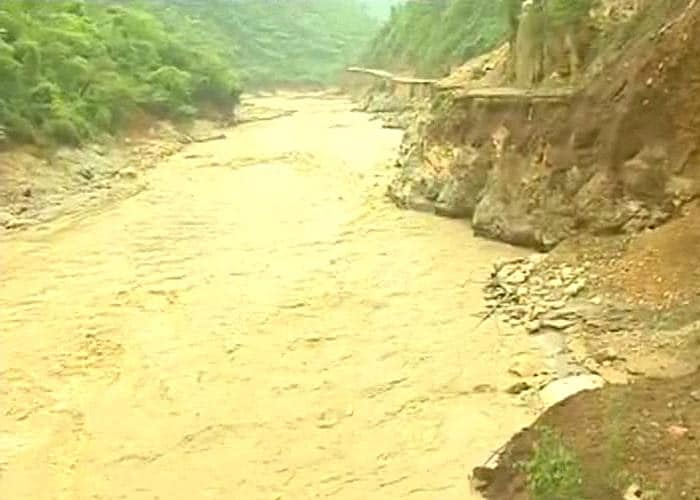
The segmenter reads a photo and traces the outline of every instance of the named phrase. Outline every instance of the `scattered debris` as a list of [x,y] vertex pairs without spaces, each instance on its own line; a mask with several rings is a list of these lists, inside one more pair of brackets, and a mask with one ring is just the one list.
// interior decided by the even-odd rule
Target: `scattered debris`
[[[586,281],[582,275],[587,271],[584,267],[574,268],[568,265],[554,266],[546,266],[540,254],[531,257],[505,262],[500,262],[495,265],[485,289],[487,308],[491,314],[496,310],[505,317],[506,322],[516,325],[523,325],[527,332],[533,334],[547,330],[566,331],[578,325],[583,318],[580,305],[574,303],[574,299],[585,289]],[[574,304],[577,307],[567,307]]]

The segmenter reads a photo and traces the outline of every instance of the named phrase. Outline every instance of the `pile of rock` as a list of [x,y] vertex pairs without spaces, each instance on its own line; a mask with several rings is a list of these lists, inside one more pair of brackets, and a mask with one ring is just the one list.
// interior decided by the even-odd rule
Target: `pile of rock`
[[600,299],[594,297],[587,300],[582,298],[586,285],[585,275],[589,266],[575,267],[564,264],[559,265],[545,264],[543,254],[507,262],[500,262],[495,265],[485,289],[486,301],[489,315],[497,313],[504,317],[507,323],[515,327],[523,327],[532,334],[548,330],[566,332],[580,325],[586,318],[586,312],[600,305]]

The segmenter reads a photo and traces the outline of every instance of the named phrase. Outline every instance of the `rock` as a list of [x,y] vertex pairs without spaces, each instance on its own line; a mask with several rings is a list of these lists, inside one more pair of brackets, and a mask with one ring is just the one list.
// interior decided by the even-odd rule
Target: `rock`
[[560,278],[556,277],[547,281],[547,286],[551,288],[558,288],[563,286],[563,282]]
[[421,196],[414,196],[406,200],[405,208],[413,210],[418,212],[429,213],[435,213],[435,207],[433,202]]
[[582,363],[583,367],[590,372],[595,374],[599,374],[600,375],[601,366],[600,365],[595,359],[591,358],[585,358]]
[[531,389],[531,385],[527,382],[521,381],[512,385],[505,390],[509,394],[517,395],[522,393]]
[[607,361],[615,361],[621,359],[615,349],[611,347],[607,347],[600,350],[593,355],[593,358],[596,362],[601,364]]
[[604,379],[597,375],[577,375],[556,380],[550,383],[541,390],[539,396],[546,408],[550,407],[574,395],[584,391],[602,388],[605,384]]
[[534,266],[536,266],[542,264],[547,258],[547,254],[540,253],[537,253],[533,254],[528,257],[528,261]]
[[542,327],[546,327],[551,328],[557,330],[564,330],[573,326],[576,325],[577,321],[569,319],[543,319],[542,322]]
[[690,393],[691,398],[695,400],[696,401],[700,402],[700,390],[695,390]]
[[664,167],[664,163],[663,159],[653,158],[649,157],[644,151],[636,157],[625,162],[622,166],[620,174],[623,187],[628,195],[633,199],[648,202],[660,201],[665,195],[669,178],[669,173]]
[[525,328],[528,334],[534,334],[536,333],[542,328],[543,324],[541,320],[535,319],[526,323]]
[[561,275],[564,280],[568,280],[574,277],[575,276],[575,272],[573,268],[570,266],[566,265],[562,267],[560,271]]
[[554,301],[550,301],[546,302],[546,305],[550,308],[556,310],[560,310],[566,306],[566,301],[562,300],[558,300]]
[[513,327],[518,327],[522,325],[523,323],[522,319],[519,318],[511,315],[507,320],[508,324]]
[[421,158],[417,150],[412,150],[409,156],[401,160],[403,166],[398,174],[388,186],[386,194],[398,207],[402,208],[431,213],[435,213],[435,203],[442,191],[445,180],[439,178],[434,174],[425,171]]
[[570,297],[574,297],[580,293],[584,289],[585,285],[585,279],[581,278],[576,280],[570,284],[564,289],[564,293]]
[[590,299],[591,304],[598,306],[602,304],[602,298],[598,296],[596,296]]
[[543,319],[554,320],[565,320],[574,321],[579,320],[580,316],[577,311],[567,308],[565,309],[555,309],[547,311],[543,316]]
[[518,285],[522,284],[526,281],[528,277],[526,273],[520,270],[515,270],[512,274],[508,275],[504,280],[507,284]]

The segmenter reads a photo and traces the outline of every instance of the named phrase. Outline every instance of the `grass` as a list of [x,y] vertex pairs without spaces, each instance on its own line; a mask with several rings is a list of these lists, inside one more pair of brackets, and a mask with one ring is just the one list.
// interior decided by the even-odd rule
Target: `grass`
[[575,453],[567,447],[560,435],[548,428],[540,429],[539,438],[535,445],[534,452],[530,460],[522,465],[527,477],[527,482],[532,500],[585,500],[582,491],[582,467]]

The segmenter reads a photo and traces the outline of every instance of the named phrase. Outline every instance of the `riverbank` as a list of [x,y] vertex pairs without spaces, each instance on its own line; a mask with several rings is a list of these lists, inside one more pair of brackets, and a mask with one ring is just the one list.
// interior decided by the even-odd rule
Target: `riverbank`
[[68,216],[80,216],[133,195],[144,189],[143,176],[144,172],[180,150],[194,139],[166,122],[159,122],[145,130],[125,138],[79,148],[61,148],[53,151],[26,147],[12,147],[0,154],[0,231],[15,231]]
[[[507,88],[472,69],[487,68],[497,76],[507,60],[494,53],[470,64],[430,101],[430,110],[408,124],[387,196],[399,207],[467,221],[476,234],[546,252],[540,259],[500,262],[486,285],[486,319],[503,322],[520,335],[543,342],[558,362],[554,367],[538,360],[516,361],[509,370],[520,378],[509,390],[526,400],[537,396],[546,400],[553,386],[565,393],[586,392],[545,412],[533,426],[516,435],[493,461],[474,469],[474,486],[492,499],[660,499],[693,498],[700,495],[696,472],[700,459],[695,450],[699,342],[700,295],[696,287],[700,265],[697,153],[697,83],[693,76],[700,12],[697,2],[679,2],[669,11],[670,3],[640,14],[627,32],[627,43],[606,51],[576,89],[547,84],[535,90]],[[393,104],[397,96],[376,97],[371,102]],[[645,32],[631,35],[645,25]]]
[[[500,316],[524,335],[561,337],[561,352],[588,377],[598,377],[600,389],[592,379],[580,380],[579,388],[588,390],[547,410],[534,424],[512,438],[494,463],[474,469],[475,484],[490,500],[554,498],[610,499],[661,499],[694,498],[700,494],[696,471],[700,461],[697,448],[700,371],[700,302],[694,279],[698,266],[697,206],[690,206],[688,215],[635,237],[580,237],[561,245],[533,268],[518,262],[506,263],[487,288],[495,315]],[[535,371],[525,375],[517,389],[525,394],[540,389],[548,374]]]
[[[252,96],[246,96],[246,103],[242,104],[232,119],[225,122],[198,120],[187,125],[176,126],[169,122],[152,120],[118,138],[111,138],[79,148],[62,148],[52,149],[11,146],[0,152],[0,233],[10,233],[62,218],[80,218],[135,195],[146,188],[146,173],[191,144],[225,139],[228,132],[234,125],[274,119],[292,114],[294,110],[283,110],[256,105]],[[297,95],[291,92],[283,92],[279,95]],[[316,92],[309,95],[318,95],[324,92]]]

